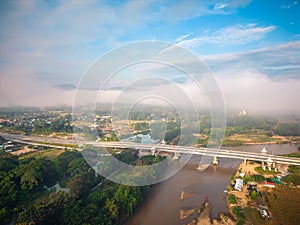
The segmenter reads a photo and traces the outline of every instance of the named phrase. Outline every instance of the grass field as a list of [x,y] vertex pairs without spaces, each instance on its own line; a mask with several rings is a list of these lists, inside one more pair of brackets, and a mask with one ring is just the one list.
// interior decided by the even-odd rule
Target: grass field
[[44,144],[49,145],[47,144],[52,145],[59,146],[71,148],[78,148],[78,145],[76,144],[68,144],[56,143],[42,142],[36,142],[39,144]]
[[258,210],[248,207],[247,207],[243,209],[246,220],[246,224],[261,225],[270,225],[273,223],[269,220],[263,219],[258,211]]
[[261,174],[270,175],[275,175],[281,173],[279,172],[266,170],[262,170],[264,169],[260,166],[258,167],[256,167],[255,170],[256,171]]
[[53,159],[55,158],[63,152],[65,151],[61,149],[50,148],[52,149],[48,149],[39,151],[26,154],[19,156],[19,159],[25,159],[31,157],[37,158],[44,157],[51,159]]
[[247,145],[245,144],[271,143],[285,143],[289,142],[287,138],[282,136],[271,136],[273,137],[268,136],[263,132],[259,132],[251,133],[251,132],[247,134],[236,134],[224,137],[224,142],[229,144],[231,143],[242,144]]
[[272,220],[273,220],[274,224],[290,225],[294,225],[299,224],[300,218],[300,189],[298,188],[284,187],[276,187],[271,193],[265,194],[264,195],[270,210],[271,211],[273,216]]

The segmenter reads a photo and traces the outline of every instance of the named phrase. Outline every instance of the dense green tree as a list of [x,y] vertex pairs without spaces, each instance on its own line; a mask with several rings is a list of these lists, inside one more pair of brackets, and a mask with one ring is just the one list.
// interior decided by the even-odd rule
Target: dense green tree
[[[45,158],[30,158],[13,163],[9,171],[0,171],[0,221],[5,224],[9,224],[13,220],[18,224],[75,224],[113,225],[116,224],[121,224],[127,217],[133,213],[145,194],[149,189],[149,187],[134,187],[121,185],[105,180],[101,182],[101,185],[97,185],[103,178],[95,176],[93,169],[85,162],[80,153],[72,152],[65,152],[52,161]],[[47,198],[47,192],[45,192],[44,185],[50,185],[59,179],[68,180],[67,187],[70,188],[70,194],[62,191],[56,193],[51,193]],[[119,157],[134,163],[138,154],[129,150],[119,153]],[[152,156],[149,164],[159,162],[165,158]],[[43,198],[38,196],[43,194]]]
[[68,188],[70,188],[70,193],[75,195],[77,197],[81,197],[87,194],[96,183],[97,181],[94,170],[90,168],[86,171],[79,173],[73,176],[69,181],[67,185]]
[[7,173],[0,171],[0,221],[10,222],[7,219],[9,218],[12,212],[12,210],[16,203],[17,197],[17,187],[14,181],[14,177],[12,173]]
[[67,170],[66,172],[71,175],[77,174],[81,172],[87,171],[90,168],[86,161],[81,157],[80,158],[76,158],[72,160],[72,161],[68,163]]
[[18,164],[18,160],[14,157],[10,157],[6,158],[0,158],[0,171],[4,171],[7,172],[11,170],[17,166]]
[[137,151],[129,150],[124,150],[123,149],[122,154],[114,154],[114,157],[120,161],[121,161],[127,164],[134,164],[135,162],[138,158]]
[[252,181],[257,182],[261,182],[265,180],[265,177],[261,175],[257,174],[255,174],[251,176],[250,175],[249,180]]
[[66,151],[61,154],[55,159],[55,163],[56,167],[60,174],[60,175],[65,176],[69,175],[67,170],[68,170],[69,163],[75,159],[77,159],[81,157],[81,154],[77,152],[73,151]]
[[256,191],[255,189],[251,191],[250,196],[252,199],[257,199],[259,195],[257,189]]
[[20,183],[23,187],[27,187],[31,190],[39,186],[44,185],[49,185],[54,184],[55,181],[57,177],[55,166],[53,162],[45,158],[41,158],[32,160],[27,164],[22,164],[18,167],[16,169],[16,173],[19,178],[20,176]]

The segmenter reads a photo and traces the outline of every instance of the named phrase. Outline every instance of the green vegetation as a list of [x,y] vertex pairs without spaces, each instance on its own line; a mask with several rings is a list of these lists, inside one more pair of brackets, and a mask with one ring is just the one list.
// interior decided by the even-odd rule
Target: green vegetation
[[236,216],[237,220],[237,225],[241,225],[245,223],[245,215],[242,207],[240,206],[234,206],[232,209],[233,214]]
[[257,182],[261,182],[265,180],[265,177],[261,175],[257,174],[253,174],[255,175],[248,176],[244,176],[242,179],[246,185],[249,181]]
[[300,220],[300,216],[299,212],[300,206],[300,189],[298,188],[294,188],[282,186],[278,187],[271,192],[264,192],[263,195],[271,212],[272,212],[273,217],[273,221],[276,221],[277,224],[292,225],[297,224]]
[[244,142],[240,140],[228,139],[224,139],[222,145],[225,146],[229,146],[231,147],[244,145],[245,144]]
[[292,153],[286,154],[283,156],[293,157],[300,158],[300,152],[294,152]]
[[[31,153],[24,157],[18,158],[2,151],[0,154],[0,218],[1,224],[9,224],[13,219],[16,224],[94,224],[107,225],[122,224],[126,219],[130,215],[135,211],[138,205],[142,200],[144,195],[148,192],[149,187],[135,187],[120,185],[104,179],[100,176],[95,176],[94,170],[88,165],[79,152],[73,151],[68,151],[58,152],[50,154],[51,149],[44,151]],[[127,163],[134,164],[137,160],[135,152],[131,153],[128,149],[115,156],[119,159]],[[54,189],[48,190],[44,187],[51,187],[58,182],[61,187],[67,187],[68,192],[60,191],[56,193]],[[151,164],[159,161],[164,158],[152,156],[147,161],[146,158],[139,161],[143,166],[143,163]]]
[[142,156],[140,159],[140,160],[142,163],[142,165],[150,165],[155,164],[165,159],[165,157],[163,156],[157,155],[159,156],[147,155],[146,156]]
[[56,143],[42,142],[37,142],[38,144],[42,144],[51,145],[60,146],[70,148],[78,148],[78,145],[76,144],[70,144]]
[[[300,185],[300,166],[298,166],[290,165],[288,168],[288,172],[292,173],[282,178],[282,182],[283,181],[290,184]],[[293,153],[287,154],[284,156],[300,158],[300,152],[295,152]]]
[[134,125],[134,129],[138,131],[147,130],[149,130],[149,123],[147,122],[141,122],[139,123],[135,123]]
[[230,194],[230,196],[228,198],[229,203],[232,204],[236,204],[237,203],[236,198],[237,197],[233,194]]
[[258,167],[256,167],[255,170],[256,171],[261,174],[265,174],[274,175],[281,173],[279,172],[267,170],[265,170],[260,166]]
[[[288,143],[293,140],[295,141],[300,140],[296,137],[300,135],[300,121],[295,119],[290,121],[285,119],[284,122],[280,119],[276,118],[269,118],[261,116],[251,116],[247,115],[239,117],[232,115],[227,117],[227,124],[223,145],[230,146],[234,146],[243,145],[251,143],[264,143],[268,142],[277,143]],[[289,135],[289,139],[285,138]]]
[[300,174],[300,167],[295,165],[290,165],[288,168],[288,172],[293,173]]
[[60,154],[64,152],[64,150],[60,149],[53,148],[49,148],[47,149],[41,150],[34,152],[29,153],[31,154],[24,154],[19,156],[19,158],[20,160],[28,158],[42,158],[53,159],[57,157]]
[[269,224],[269,221],[265,219],[262,218],[258,210],[253,208],[247,207],[243,208],[243,209],[245,217],[248,220],[246,221],[252,223],[250,224],[259,225],[264,225]]
[[[133,129],[132,134],[149,134],[150,124],[152,128],[159,127],[163,128],[161,133],[157,132],[152,133],[153,139],[160,140],[165,139],[166,143],[171,144],[180,144],[184,145],[189,144],[197,144],[200,146],[207,146],[211,129],[211,117],[210,112],[202,112],[199,118],[194,118],[188,110],[180,112],[184,118],[189,118],[188,121],[181,121],[181,117],[170,108],[160,107],[150,107],[144,106],[131,112],[130,117],[131,125],[129,127]],[[254,143],[286,143],[300,141],[300,120],[296,118],[291,119],[283,118],[268,117],[256,115],[246,115],[240,116],[236,113],[227,116],[227,122],[224,140],[223,141],[223,146],[239,146]],[[62,109],[52,109],[42,110],[36,109],[18,109],[17,111],[13,109],[0,109],[0,116],[3,120],[0,123],[2,130],[15,133],[38,134],[53,134],[56,136],[67,135],[73,131],[70,110]],[[99,110],[93,115],[94,125],[97,132],[102,141],[116,141],[128,137],[128,133],[117,137],[112,128],[112,121],[110,117],[110,110]],[[83,123],[76,127],[77,131],[93,138],[90,134],[90,124]],[[123,118],[127,118],[127,112],[121,109],[116,114]],[[89,115],[82,114],[83,121],[90,121]],[[163,119],[163,122],[150,123],[157,118]],[[195,136],[189,134],[196,134]]]
[[228,184],[227,189],[228,192],[233,191],[233,188],[230,184],[229,186]]
[[250,181],[257,182],[261,182],[265,180],[265,177],[261,175],[254,174],[254,175],[249,176],[248,179]]
[[252,190],[250,194],[251,199],[256,200],[259,196],[258,191],[256,190]]
[[275,131],[276,134],[284,136],[300,136],[300,123],[280,123],[278,124],[277,125]]
[[56,111],[51,112],[49,111],[43,111],[36,109],[26,109],[16,111],[14,110],[0,110],[1,118],[7,119],[0,124],[4,126],[6,131],[13,132],[23,132],[27,134],[38,134],[42,133],[47,134],[55,132],[63,132],[68,133],[73,132],[73,128],[71,125],[71,114],[64,112],[60,113]]
[[300,175],[298,174],[288,174],[288,175],[282,178],[282,181],[286,182],[291,184],[300,185]]
[[113,156],[120,161],[125,163],[128,164],[135,164],[135,163],[138,158],[138,152],[136,151],[131,150],[127,149],[126,149],[122,151],[122,154],[117,154],[113,153]]

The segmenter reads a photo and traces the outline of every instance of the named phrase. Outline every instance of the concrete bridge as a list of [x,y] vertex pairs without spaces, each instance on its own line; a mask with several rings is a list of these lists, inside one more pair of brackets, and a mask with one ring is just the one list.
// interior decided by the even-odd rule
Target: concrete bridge
[[179,157],[180,154],[187,154],[204,155],[213,157],[212,164],[218,164],[219,158],[227,158],[240,159],[245,161],[261,161],[264,169],[276,169],[276,164],[299,165],[300,167],[300,158],[288,157],[277,155],[272,154],[268,154],[267,149],[263,148],[260,153],[231,150],[228,150],[212,148],[208,148],[200,147],[202,148],[184,146],[164,145],[163,144],[157,145],[153,145],[141,144],[129,142],[85,142],[85,144],[97,147],[116,148],[120,149],[125,148],[129,148],[139,150],[149,151],[153,154],[160,152],[165,152],[174,153],[175,159]]
[[[245,161],[258,161],[262,162],[262,167],[265,169],[272,169],[276,170],[276,164],[296,165],[300,166],[300,158],[288,157],[273,154],[269,154],[265,148],[259,153],[240,151],[232,150],[228,150],[213,148],[179,146],[160,144],[152,145],[154,144],[142,144],[130,142],[80,142],[79,145],[89,145],[97,147],[114,148],[119,149],[123,149],[127,148],[145,151],[149,151],[153,154],[160,152],[166,152],[174,154],[174,159],[178,159],[180,156],[180,154],[190,154],[210,156],[213,158],[212,163],[217,165],[220,158],[227,158],[240,159]],[[66,148],[62,146],[57,145],[60,144],[79,144],[74,140],[67,140],[52,138],[47,138],[47,139],[34,136],[17,135],[15,134],[0,133],[5,139],[26,144],[38,145],[51,147]],[[83,150],[80,147],[76,150]],[[44,143],[46,142],[50,144]]]

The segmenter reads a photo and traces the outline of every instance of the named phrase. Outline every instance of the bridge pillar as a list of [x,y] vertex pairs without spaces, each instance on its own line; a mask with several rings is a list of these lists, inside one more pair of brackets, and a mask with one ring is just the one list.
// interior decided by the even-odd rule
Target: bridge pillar
[[276,165],[275,161],[272,166],[272,170],[273,168],[275,172],[276,171],[277,173],[278,170],[276,166]]
[[157,150],[155,146],[154,145],[151,149],[152,156],[153,154],[155,156],[157,152]]
[[175,151],[175,153],[173,157],[174,160],[178,160],[180,158],[180,154]]
[[265,170],[266,170],[265,162],[263,160],[262,162],[262,169]]
[[266,162],[268,169],[269,170],[271,171],[275,166],[275,162],[272,160],[270,156],[269,156]]
[[219,161],[219,158],[216,156],[214,156],[213,163],[213,165],[218,165]]
[[247,165],[247,161],[246,157],[243,161],[245,167]]

